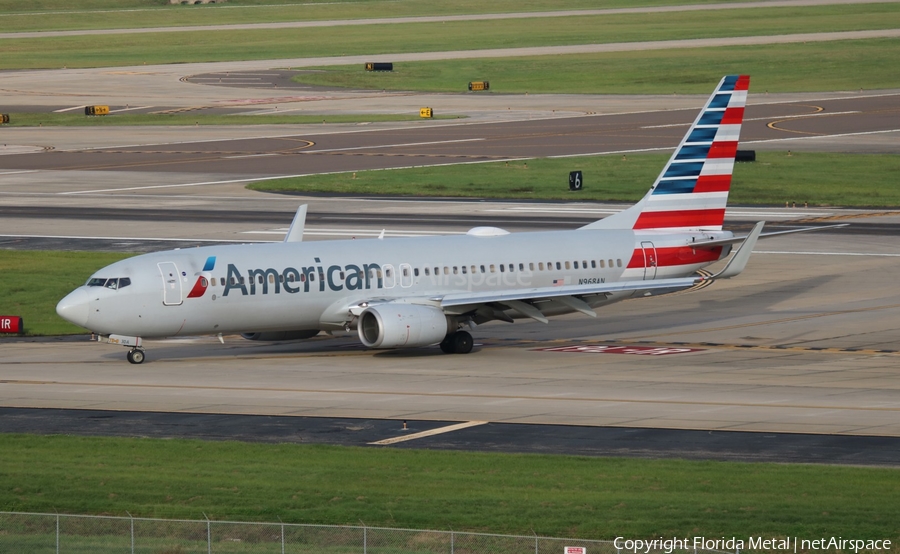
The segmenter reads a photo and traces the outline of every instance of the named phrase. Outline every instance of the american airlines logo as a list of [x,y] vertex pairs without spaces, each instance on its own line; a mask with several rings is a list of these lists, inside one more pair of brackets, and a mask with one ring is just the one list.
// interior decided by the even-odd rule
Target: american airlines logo
[[248,269],[246,280],[234,264],[229,263],[223,296],[228,296],[231,291],[237,289],[244,295],[256,295],[258,290],[260,294],[269,294],[271,288],[274,294],[278,294],[283,290],[288,293],[309,292],[311,287],[317,287],[319,291],[325,291],[326,287],[332,291],[369,289],[376,288],[384,288],[384,276],[381,266],[376,263],[360,264],[349,264],[344,266],[332,265],[326,269],[322,266],[313,266],[297,268],[288,267],[280,271],[273,268],[263,269]]

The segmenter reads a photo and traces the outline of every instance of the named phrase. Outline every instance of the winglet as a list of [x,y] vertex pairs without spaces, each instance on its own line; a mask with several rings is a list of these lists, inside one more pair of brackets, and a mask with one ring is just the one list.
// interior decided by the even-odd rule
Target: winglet
[[754,227],[750,233],[741,244],[723,270],[709,278],[710,280],[731,278],[741,273],[744,269],[749,259],[753,249],[761,233],[765,223],[764,221],[759,221]]
[[291,225],[285,237],[283,242],[287,243],[290,242],[300,242],[302,241],[308,205],[304,204],[299,207],[295,215]]

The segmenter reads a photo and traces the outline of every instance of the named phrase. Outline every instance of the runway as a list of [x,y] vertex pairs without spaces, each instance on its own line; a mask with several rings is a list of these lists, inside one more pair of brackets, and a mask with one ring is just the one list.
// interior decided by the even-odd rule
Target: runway
[[363,350],[354,336],[316,338],[309,341],[269,344],[228,337],[222,346],[213,337],[147,341],[148,362],[138,369],[124,362],[124,348],[79,341],[8,341],[4,343],[4,378],[0,386],[3,406],[107,410],[237,414],[429,421],[478,421],[551,425],[881,436],[900,436],[900,393],[895,373],[900,345],[896,336],[900,297],[892,280],[900,262],[891,238],[869,236],[863,249],[854,236],[835,235],[771,238],[739,278],[688,294],[625,302],[605,308],[598,320],[576,315],[556,319],[546,326],[537,323],[493,324],[476,329],[476,352],[466,356],[446,356],[434,348],[379,353]]
[[[696,109],[673,110],[490,123],[424,122],[395,129],[374,130],[347,129],[342,133],[308,133],[226,140],[139,145],[113,145],[83,149],[61,149],[53,145],[50,151],[5,155],[1,162],[3,170],[176,172],[225,176],[245,179],[359,171],[377,169],[610,153],[622,154],[665,150],[674,147],[696,115]],[[814,147],[827,150],[828,139],[852,137],[876,137],[900,132],[900,94],[856,94],[842,98],[822,99],[813,104],[806,101],[752,105],[747,109],[741,143],[744,148],[792,150]],[[846,140],[843,151],[883,151],[878,145],[863,142],[854,150],[852,140]],[[898,152],[896,144],[889,151]]]
[[[397,422],[408,421],[417,433],[469,421],[474,426],[400,444],[425,447],[736,459],[887,464],[900,436],[900,382],[896,377],[900,299],[895,284],[900,258],[893,237],[900,223],[900,212],[823,208],[729,207],[726,226],[738,231],[761,219],[774,228],[848,222],[849,227],[818,234],[775,238],[759,243],[744,275],[688,294],[624,302],[604,309],[597,320],[575,315],[540,323],[490,324],[476,329],[476,352],[466,356],[444,356],[435,348],[379,353],[362,350],[353,334],[292,343],[260,343],[227,336],[224,345],[209,337],[147,341],[148,362],[136,369],[124,360],[125,350],[85,339],[1,339],[0,407],[10,408],[0,420],[25,429],[84,429],[85,416],[136,422],[151,434],[198,425],[221,426],[247,415],[284,419],[269,436],[276,437],[291,420],[307,432],[291,434],[289,440],[315,441],[333,429],[360,427],[366,432],[344,434],[349,445],[396,437]],[[387,238],[463,232],[476,225],[495,224],[513,231],[574,228],[622,209],[623,205],[570,202],[550,203],[271,195],[245,190],[246,182],[275,176],[522,158],[666,150],[674,147],[695,115],[703,97],[523,97],[447,95],[447,106],[467,106],[468,120],[373,125],[141,129],[9,129],[10,144],[32,147],[34,154],[11,149],[0,158],[0,248],[115,250],[135,252],[230,242],[280,240],[298,204],[309,203],[307,240],[375,237],[384,229]],[[751,96],[741,148],[899,153],[898,91]],[[214,101],[267,94],[224,87],[202,87]],[[398,97],[361,93],[351,100],[366,106],[396,105]],[[154,93],[191,86],[163,78]],[[403,98],[413,106],[436,99],[433,94]],[[238,439],[253,426],[247,419],[235,432]],[[768,437],[781,446],[765,447]]]
[[892,0],[768,0],[764,2],[746,2],[726,4],[705,4],[701,6],[687,5],[605,9],[592,9],[534,12],[470,14],[462,15],[417,16],[332,20],[295,21],[264,23],[158,27],[146,28],[112,29],[89,29],[0,33],[0,39],[21,38],[33,38],[90,35],[132,34],[208,31],[230,31],[254,29],[312,28],[321,27],[383,25],[417,23],[439,23],[461,21],[497,20],[531,18],[570,17],[643,13],[667,13],[687,11],[760,8],[817,6],[839,4],[862,4],[886,2]]

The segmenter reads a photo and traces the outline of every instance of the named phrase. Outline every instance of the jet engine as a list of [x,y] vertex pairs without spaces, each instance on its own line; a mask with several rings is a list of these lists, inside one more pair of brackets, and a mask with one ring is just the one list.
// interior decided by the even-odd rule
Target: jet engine
[[438,307],[411,304],[390,303],[368,307],[360,314],[357,327],[360,340],[366,346],[372,348],[389,348],[425,346],[441,342],[449,333],[455,330],[453,323]]
[[320,330],[312,330],[279,331],[269,332],[262,332],[242,333],[241,335],[244,339],[256,341],[282,341],[306,339],[316,336]]

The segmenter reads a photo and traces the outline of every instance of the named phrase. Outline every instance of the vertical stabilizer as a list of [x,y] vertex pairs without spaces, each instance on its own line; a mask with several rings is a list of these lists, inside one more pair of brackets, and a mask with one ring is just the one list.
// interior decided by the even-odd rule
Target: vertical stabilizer
[[749,84],[749,75],[724,77],[676,149],[651,189],[642,200],[627,210],[583,227],[587,229],[721,230],[729,191]]

